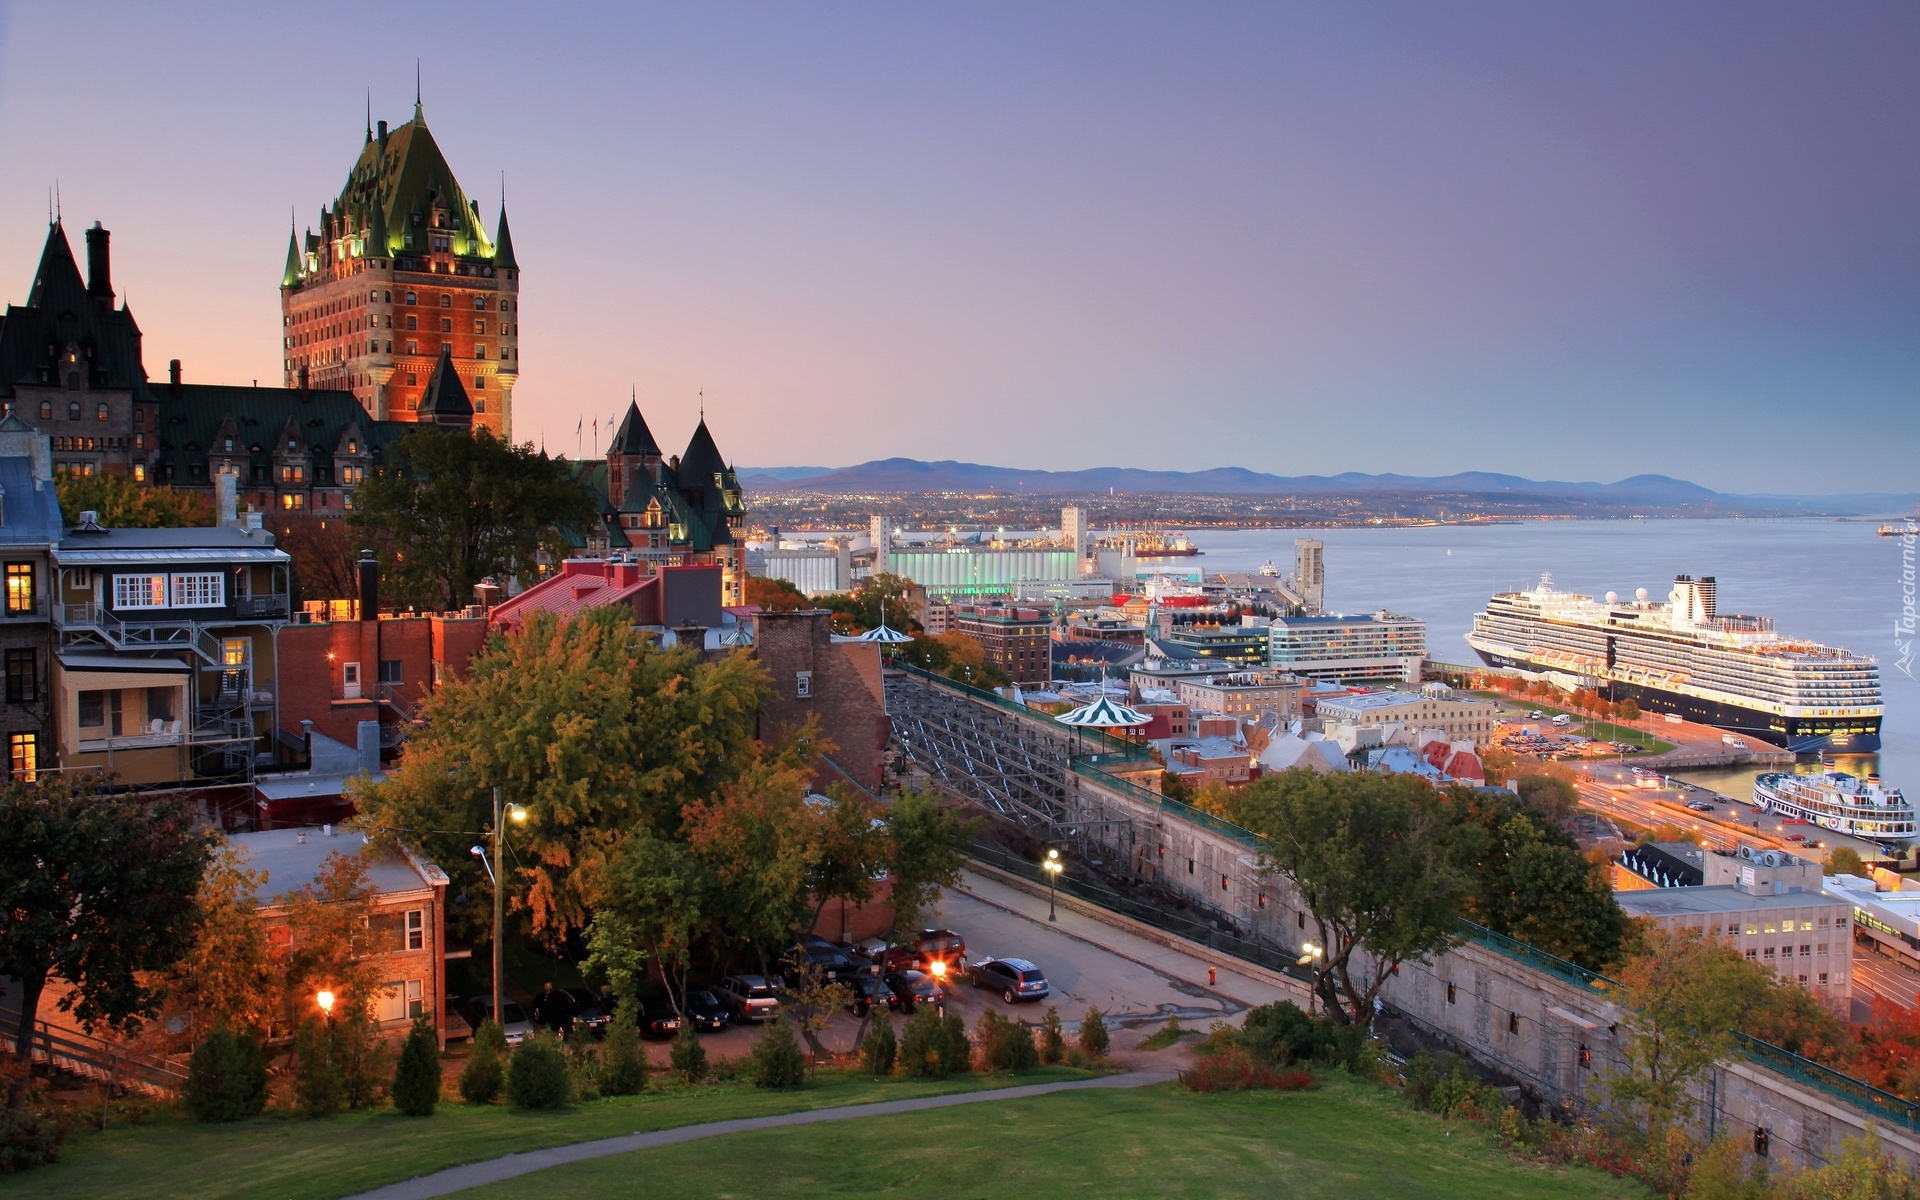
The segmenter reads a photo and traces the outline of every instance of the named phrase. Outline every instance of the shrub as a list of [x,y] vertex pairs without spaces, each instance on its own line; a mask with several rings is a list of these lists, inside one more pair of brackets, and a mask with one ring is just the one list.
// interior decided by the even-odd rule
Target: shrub
[[380,1089],[388,1075],[390,1054],[371,1018],[340,1017],[334,1021],[331,1031],[331,1051],[341,1082],[342,1098],[347,1108],[357,1109],[371,1105],[379,1098]]
[[987,1008],[982,1013],[975,1027],[974,1040],[980,1047],[985,1066],[993,1070],[1002,1069],[996,1060],[996,1055],[1001,1049],[1001,1029],[1007,1022],[993,1009]]
[[805,1078],[805,1060],[791,1027],[784,1016],[779,1016],[765,1026],[755,1040],[751,1053],[754,1084],[762,1088],[794,1088],[802,1085]]
[[317,1020],[308,1020],[301,1023],[297,1031],[295,1049],[296,1059],[295,1094],[300,1112],[309,1117],[321,1117],[337,1113],[344,1102],[344,1086],[339,1068],[333,1057],[332,1039],[326,1027]]
[[183,1098],[188,1112],[197,1121],[214,1123],[235,1121],[258,1115],[264,1108],[267,1097],[267,1072],[259,1041],[253,1037],[220,1026],[201,1039],[191,1055]]
[[561,1042],[562,1057],[567,1067],[570,1097],[580,1101],[591,1101],[599,1098],[604,1065],[601,1048],[591,1043],[584,1035],[567,1038]]
[[54,1123],[31,1111],[0,1108],[0,1174],[12,1173],[59,1161],[58,1147],[62,1139],[59,1129]]
[[[503,1042],[499,1025],[487,1020],[475,1032],[473,1051],[460,1076],[459,1089],[463,1099],[470,1105],[487,1105],[497,1101],[504,1085],[504,1073],[501,1050],[495,1046],[496,1040]],[[494,1036],[488,1036],[490,1028]]]
[[558,1109],[567,1105],[571,1097],[571,1085],[566,1058],[557,1041],[551,1034],[543,1032],[526,1039],[511,1055],[507,1068],[506,1091],[510,1106],[520,1110]]
[[949,1071],[942,1048],[945,1039],[942,1019],[931,1006],[922,1005],[915,1008],[906,1023],[899,1045],[899,1055],[903,1071],[910,1078],[945,1078]]
[[705,1048],[690,1021],[684,1023],[671,1044],[670,1053],[670,1067],[683,1082],[690,1085],[699,1083],[708,1073],[708,1062]]
[[[637,1094],[646,1088],[648,1064],[637,1030],[637,1019],[622,1019],[629,1014],[617,1012],[601,1047],[599,1088],[606,1096],[621,1096]],[[676,1058],[680,1050],[680,1042],[690,1031],[690,1027],[683,1025],[674,1047]]]
[[1332,1019],[1311,1017],[1292,1002],[1282,1001],[1250,1010],[1245,1017],[1240,1034],[1240,1043],[1257,1062],[1284,1065],[1310,1061],[1325,1056],[1335,1043],[1337,1036]]
[[1003,1069],[1019,1072],[1031,1070],[1039,1065],[1038,1052],[1033,1039],[1031,1027],[1019,1019],[1003,1023],[1000,1033],[1002,1045],[999,1056],[1004,1064]]
[[443,1078],[437,1035],[429,1019],[424,1014],[415,1020],[404,1042],[393,1081],[389,1090],[394,1107],[404,1115],[422,1117],[432,1115],[440,1097]]
[[1110,1041],[1103,1015],[1098,1008],[1090,1007],[1082,1019],[1078,1035],[1078,1046],[1093,1060],[1103,1059],[1108,1052]]
[[503,1028],[497,1021],[487,1019],[474,1031],[473,1044],[476,1050],[484,1045],[492,1049],[497,1058],[504,1059],[509,1052]]
[[940,1019],[941,1036],[937,1046],[945,1074],[958,1074],[970,1072],[972,1065],[972,1044],[967,1034],[964,1021],[956,1012]]
[[1256,1089],[1299,1090],[1312,1086],[1313,1078],[1309,1072],[1298,1069],[1285,1069],[1257,1061],[1248,1051],[1236,1047],[1221,1053],[1200,1059],[1193,1068],[1181,1073],[1180,1078],[1183,1085],[1194,1092],[1218,1092]]
[[1066,1056],[1066,1046],[1062,1024],[1056,1007],[1049,1006],[1045,1015],[1038,1052],[1041,1062],[1050,1065],[1059,1064]]
[[864,1069],[876,1078],[888,1076],[893,1072],[898,1052],[898,1044],[889,1019],[882,1012],[864,1039],[861,1048]]

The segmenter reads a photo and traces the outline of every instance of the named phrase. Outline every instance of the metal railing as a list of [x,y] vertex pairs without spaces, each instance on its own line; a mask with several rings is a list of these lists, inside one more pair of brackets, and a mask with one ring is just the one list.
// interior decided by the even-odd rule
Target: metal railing
[[1740,1032],[1733,1031],[1736,1044],[1750,1061],[1816,1089],[1856,1107],[1870,1110],[1911,1130],[1920,1131],[1920,1104],[1883,1090],[1818,1063]]
[[285,593],[237,598],[233,601],[234,615],[240,618],[265,619],[287,619],[291,600]]
[[[169,1062],[132,1051],[75,1030],[56,1030],[47,1020],[35,1018],[29,1053],[35,1060],[91,1078],[168,1095],[181,1091],[187,1080],[186,1073]],[[11,1051],[19,1025],[18,1009],[0,1008],[0,1034]]]
[[1076,736],[1100,753],[1145,758],[1145,752],[1122,739],[1097,731],[1087,731],[1059,724],[1050,714],[1013,703],[990,690],[967,684],[896,659],[888,664],[888,669],[898,670],[912,677],[962,693],[975,700],[1056,727],[1062,736]]

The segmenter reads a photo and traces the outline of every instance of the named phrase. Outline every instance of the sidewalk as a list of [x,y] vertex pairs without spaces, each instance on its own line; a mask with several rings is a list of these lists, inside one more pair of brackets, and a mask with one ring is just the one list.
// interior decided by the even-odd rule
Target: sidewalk
[[1002,1089],[872,1103],[701,1124],[590,1141],[472,1163],[358,1194],[348,1200],[429,1200],[471,1188],[496,1183],[552,1167],[655,1147],[741,1132],[913,1112],[981,1102],[1023,1099],[1062,1091],[1095,1088],[1134,1088],[1164,1082],[1176,1076],[1172,1070],[1138,1071],[1094,1079],[1011,1087]]
[[[1300,995],[1241,970],[1239,960],[1227,955],[1210,955],[1203,947],[1179,950],[1094,917],[1063,903],[1055,903],[1056,921],[1048,923],[1048,900],[969,869],[956,889],[982,901],[1139,964],[1158,973],[1226,997],[1244,1007],[1256,1007],[1287,999],[1298,1000]],[[1208,983],[1209,967],[1217,972],[1216,981]]]

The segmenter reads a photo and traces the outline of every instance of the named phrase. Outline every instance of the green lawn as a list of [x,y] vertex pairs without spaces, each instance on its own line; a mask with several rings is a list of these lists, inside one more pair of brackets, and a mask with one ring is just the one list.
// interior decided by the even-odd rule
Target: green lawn
[[1384,1088],[1334,1076],[1312,1092],[1193,1095],[1171,1084],[1135,1091],[1080,1091],[810,1127],[739,1134],[573,1164],[459,1194],[470,1199],[548,1196],[579,1200],[645,1195],[690,1200],[712,1197],[778,1197],[782,1200],[835,1196],[1042,1197],[1391,1197],[1395,1200],[1648,1197],[1640,1185],[1589,1169],[1554,1169],[1518,1162],[1491,1142],[1481,1128],[1408,1110]]
[[0,1194],[9,1198],[114,1200],[124,1198],[192,1197],[207,1200],[328,1200],[465,1162],[573,1142],[708,1121],[1091,1076],[1092,1072],[1050,1067],[1022,1075],[966,1075],[936,1084],[897,1078],[877,1083],[862,1075],[823,1073],[814,1087],[791,1093],[762,1091],[747,1084],[718,1084],[692,1088],[666,1087],[640,1096],[596,1101],[557,1113],[515,1113],[500,1105],[477,1109],[446,1101],[432,1118],[410,1119],[383,1108],[313,1121],[279,1114],[232,1125],[198,1125],[168,1114],[136,1127],[116,1126],[104,1134],[78,1133],[63,1147],[61,1163],[0,1179]]

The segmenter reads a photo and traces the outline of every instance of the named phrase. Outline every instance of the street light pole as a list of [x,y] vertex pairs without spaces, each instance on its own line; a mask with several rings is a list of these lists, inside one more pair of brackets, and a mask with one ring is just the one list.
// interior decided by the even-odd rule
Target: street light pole
[[507,819],[524,822],[527,810],[518,804],[503,804],[502,788],[495,786],[492,790],[493,806],[492,847],[491,862],[485,849],[477,845],[471,848],[471,853],[480,860],[489,873],[494,890],[493,905],[493,925],[492,1018],[504,1027],[502,1008],[504,888],[502,884],[504,865],[503,860],[504,824]]
[[1041,866],[1047,872],[1049,881],[1049,922],[1057,922],[1055,901],[1057,880],[1064,866],[1060,859],[1058,850],[1050,848]]

